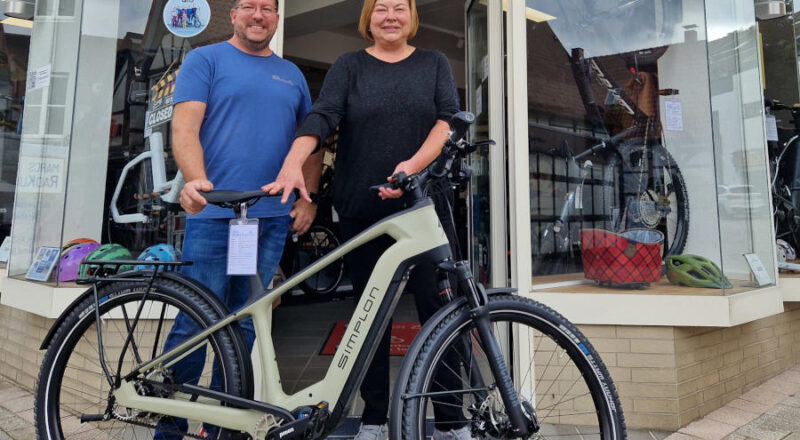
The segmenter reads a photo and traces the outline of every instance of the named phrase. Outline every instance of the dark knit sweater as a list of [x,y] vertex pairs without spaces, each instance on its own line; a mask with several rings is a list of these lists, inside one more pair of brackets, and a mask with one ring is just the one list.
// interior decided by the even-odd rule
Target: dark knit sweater
[[341,217],[376,220],[403,208],[400,200],[381,201],[376,193],[368,190],[370,186],[386,182],[398,163],[412,157],[419,149],[437,120],[448,120],[458,109],[458,97],[448,60],[439,52],[417,48],[410,56],[396,63],[383,62],[363,50],[344,54],[335,61],[326,75],[320,95],[298,130],[297,135],[314,135],[324,142],[339,126],[338,148],[335,164],[334,189],[334,206]]

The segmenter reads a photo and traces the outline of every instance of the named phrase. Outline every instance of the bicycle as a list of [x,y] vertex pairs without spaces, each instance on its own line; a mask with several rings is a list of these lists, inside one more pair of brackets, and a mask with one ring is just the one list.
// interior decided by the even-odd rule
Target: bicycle
[[[475,437],[513,438],[568,434],[578,438],[625,439],[624,417],[611,378],[592,345],[570,322],[548,307],[514,294],[514,288],[485,289],[473,280],[467,261],[452,261],[449,242],[425,190],[431,183],[448,179],[448,173],[463,175],[468,168],[463,159],[478,146],[462,140],[474,116],[466,111],[453,116],[451,139],[444,144],[441,155],[422,172],[408,176],[400,174],[388,185],[403,190],[411,206],[380,221],[273,290],[266,290],[258,276],[249,276],[253,297],[238,311],[230,312],[210,293],[191,279],[159,269],[188,263],[155,262],[155,270],[105,274],[128,262],[86,262],[95,266],[92,287],[59,317],[42,344],[45,354],[36,391],[35,415],[39,438],[64,439],[61,418],[72,413],[111,436],[150,438],[156,428],[168,430],[176,417],[217,426],[213,438],[245,438],[279,440],[324,438],[346,413],[376,347],[375,341],[384,333],[411,269],[417,264],[438,264],[442,308],[424,324],[405,357],[391,400],[391,438],[420,439],[430,436],[428,420],[432,405],[458,404]],[[271,335],[271,305],[284,293],[357,246],[386,233],[396,240],[378,261],[324,379],[290,396],[282,391]],[[208,387],[211,359],[198,380],[177,383],[173,368],[180,359],[201,347],[213,353],[220,380],[218,389]],[[166,321],[179,310],[202,330],[184,343],[164,353],[160,349]],[[253,400],[252,364],[237,324],[244,317],[253,317],[263,376],[260,401]],[[266,195],[260,191],[244,192],[216,191],[205,194],[208,202],[233,209],[241,220],[246,217],[247,205]],[[454,385],[443,390],[441,380],[452,380]],[[456,274],[457,286],[450,286],[450,274]]]
[[[800,134],[793,134],[785,143],[774,145],[770,150],[770,189],[774,211],[773,215],[776,235],[776,240],[785,240],[795,251],[800,245],[800,213],[798,209],[800,198],[796,181],[797,177],[797,172],[793,167],[785,165],[786,159],[791,163],[796,162],[798,140],[800,140]],[[787,106],[776,100],[765,99],[765,107],[769,110],[790,110],[795,128],[800,126],[800,105]]]
[[[579,252],[579,241],[573,223],[583,227],[585,222],[595,223],[595,227],[616,231],[633,228],[659,229],[664,235],[664,256],[681,254],[685,245],[689,226],[689,201],[686,183],[678,166],[659,138],[661,129],[656,109],[645,90],[642,79],[647,77],[648,73],[639,70],[648,62],[652,64],[665,50],[655,49],[643,55],[639,52],[616,55],[633,61],[632,76],[629,82],[630,94],[617,84],[598,58],[586,58],[582,48],[573,48],[570,53],[569,62],[594,138],[602,140],[575,156],[565,141],[560,156],[567,158],[567,184],[573,183],[569,172],[571,168],[579,168],[581,177],[575,190],[568,191],[559,215],[532,219],[546,224],[535,237],[540,245],[533,258],[533,275],[564,273],[565,260],[575,261],[572,257]],[[593,186],[589,192],[592,209],[589,215],[574,212],[583,210],[583,189],[586,184]],[[591,160],[579,166],[577,161],[590,155],[601,157],[601,172],[593,173],[596,166]],[[596,99],[593,84],[599,85],[606,93],[605,101]],[[679,91],[672,89],[652,91],[656,95],[676,95]],[[600,191],[593,190],[599,184]]]

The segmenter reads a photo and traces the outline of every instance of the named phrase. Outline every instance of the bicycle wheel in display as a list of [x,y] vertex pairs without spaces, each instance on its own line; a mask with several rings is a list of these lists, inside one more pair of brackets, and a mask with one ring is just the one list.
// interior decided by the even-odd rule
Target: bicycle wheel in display
[[[323,226],[314,225],[306,233],[299,237],[293,260],[293,273],[296,273],[315,262],[340,245],[339,240],[331,230]],[[344,264],[343,259],[339,259],[311,276],[300,283],[300,287],[306,294],[319,295],[325,294],[335,291],[342,279],[344,271]]]
[[[168,435],[158,438],[175,438],[179,432],[189,432],[177,438],[196,437],[201,429],[200,422],[188,420],[188,431],[182,420],[118,406],[110,398],[111,387],[102,368],[99,353],[103,353],[106,366],[113,379],[127,375],[135,365],[153,358],[161,352],[174,317],[180,312],[198,328],[207,328],[220,318],[211,306],[198,294],[172,281],[157,279],[143,304],[141,300],[147,283],[127,282],[113,283],[99,289],[102,351],[98,343],[93,296],[88,298],[66,317],[50,343],[42,363],[36,390],[35,415],[38,438],[56,440],[75,438],[156,439],[156,431]],[[178,380],[178,371],[186,366],[179,363],[175,368],[157,369],[133,380],[139,394],[163,397],[172,393],[150,383],[191,383],[206,387],[210,385],[213,359],[217,359],[220,388],[224,391],[239,395],[243,394],[241,374],[244,364],[240,337],[228,327],[208,337],[200,360],[202,373]],[[142,318],[133,329],[131,343],[124,349],[129,327],[133,326],[135,315],[142,304]],[[109,420],[80,423],[80,417],[90,415],[97,417],[107,415]],[[208,432],[216,432],[216,439],[227,433],[212,427]]]
[[644,228],[657,229],[664,233],[665,239],[664,256],[677,255],[681,254],[685,246],[689,227],[689,199],[685,181],[674,159],[656,138],[645,143],[642,139],[631,139],[619,144],[616,150],[618,154],[613,155],[605,170],[606,175],[604,180],[608,182],[615,181],[611,174],[622,174],[617,179],[620,183],[620,188],[604,187],[607,206],[617,212],[617,221],[624,222],[619,229]]
[[[513,382],[525,410],[533,412],[540,428],[528,438],[540,439],[622,439],[626,438],[624,419],[615,388],[605,366],[584,336],[562,316],[547,307],[528,299],[507,295],[489,296],[488,308],[494,334],[506,354],[505,361],[510,368]],[[430,438],[435,421],[436,429],[445,430],[467,424],[474,438],[510,438],[508,418],[489,366],[468,307],[464,306],[443,317],[425,339],[412,347],[398,377],[390,420],[393,438],[416,439]]]

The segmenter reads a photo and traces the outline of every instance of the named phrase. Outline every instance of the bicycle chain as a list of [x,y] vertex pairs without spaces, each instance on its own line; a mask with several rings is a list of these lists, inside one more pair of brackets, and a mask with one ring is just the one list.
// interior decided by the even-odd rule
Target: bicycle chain
[[162,432],[165,432],[186,437],[189,437],[203,440],[207,438],[199,435],[181,431],[179,430],[162,427],[152,424],[137,421],[133,420],[126,420],[115,415],[113,417],[118,420],[122,422],[134,425],[153,429],[157,429]]

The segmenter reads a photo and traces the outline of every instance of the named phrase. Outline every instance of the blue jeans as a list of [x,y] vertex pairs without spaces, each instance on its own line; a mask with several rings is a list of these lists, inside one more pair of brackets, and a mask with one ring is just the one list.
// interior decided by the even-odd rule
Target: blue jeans
[[[198,281],[206,286],[224,302],[231,311],[235,311],[244,305],[250,295],[247,277],[226,275],[227,262],[229,219],[187,219],[182,256],[182,261],[193,261],[192,265],[182,267],[181,273]],[[275,271],[282,253],[291,218],[286,216],[259,219],[258,273],[263,281],[268,283]],[[177,383],[189,383],[196,384],[205,364],[205,348],[195,351],[171,367]],[[188,339],[200,330],[194,321],[179,312],[165,342],[164,351],[170,350]],[[239,322],[248,348],[252,349],[255,336],[252,319],[248,318]],[[159,426],[185,432],[188,426],[184,418],[160,422]],[[215,361],[211,384],[211,389],[220,389],[217,363]],[[157,431],[154,439],[179,439],[183,436]]]

